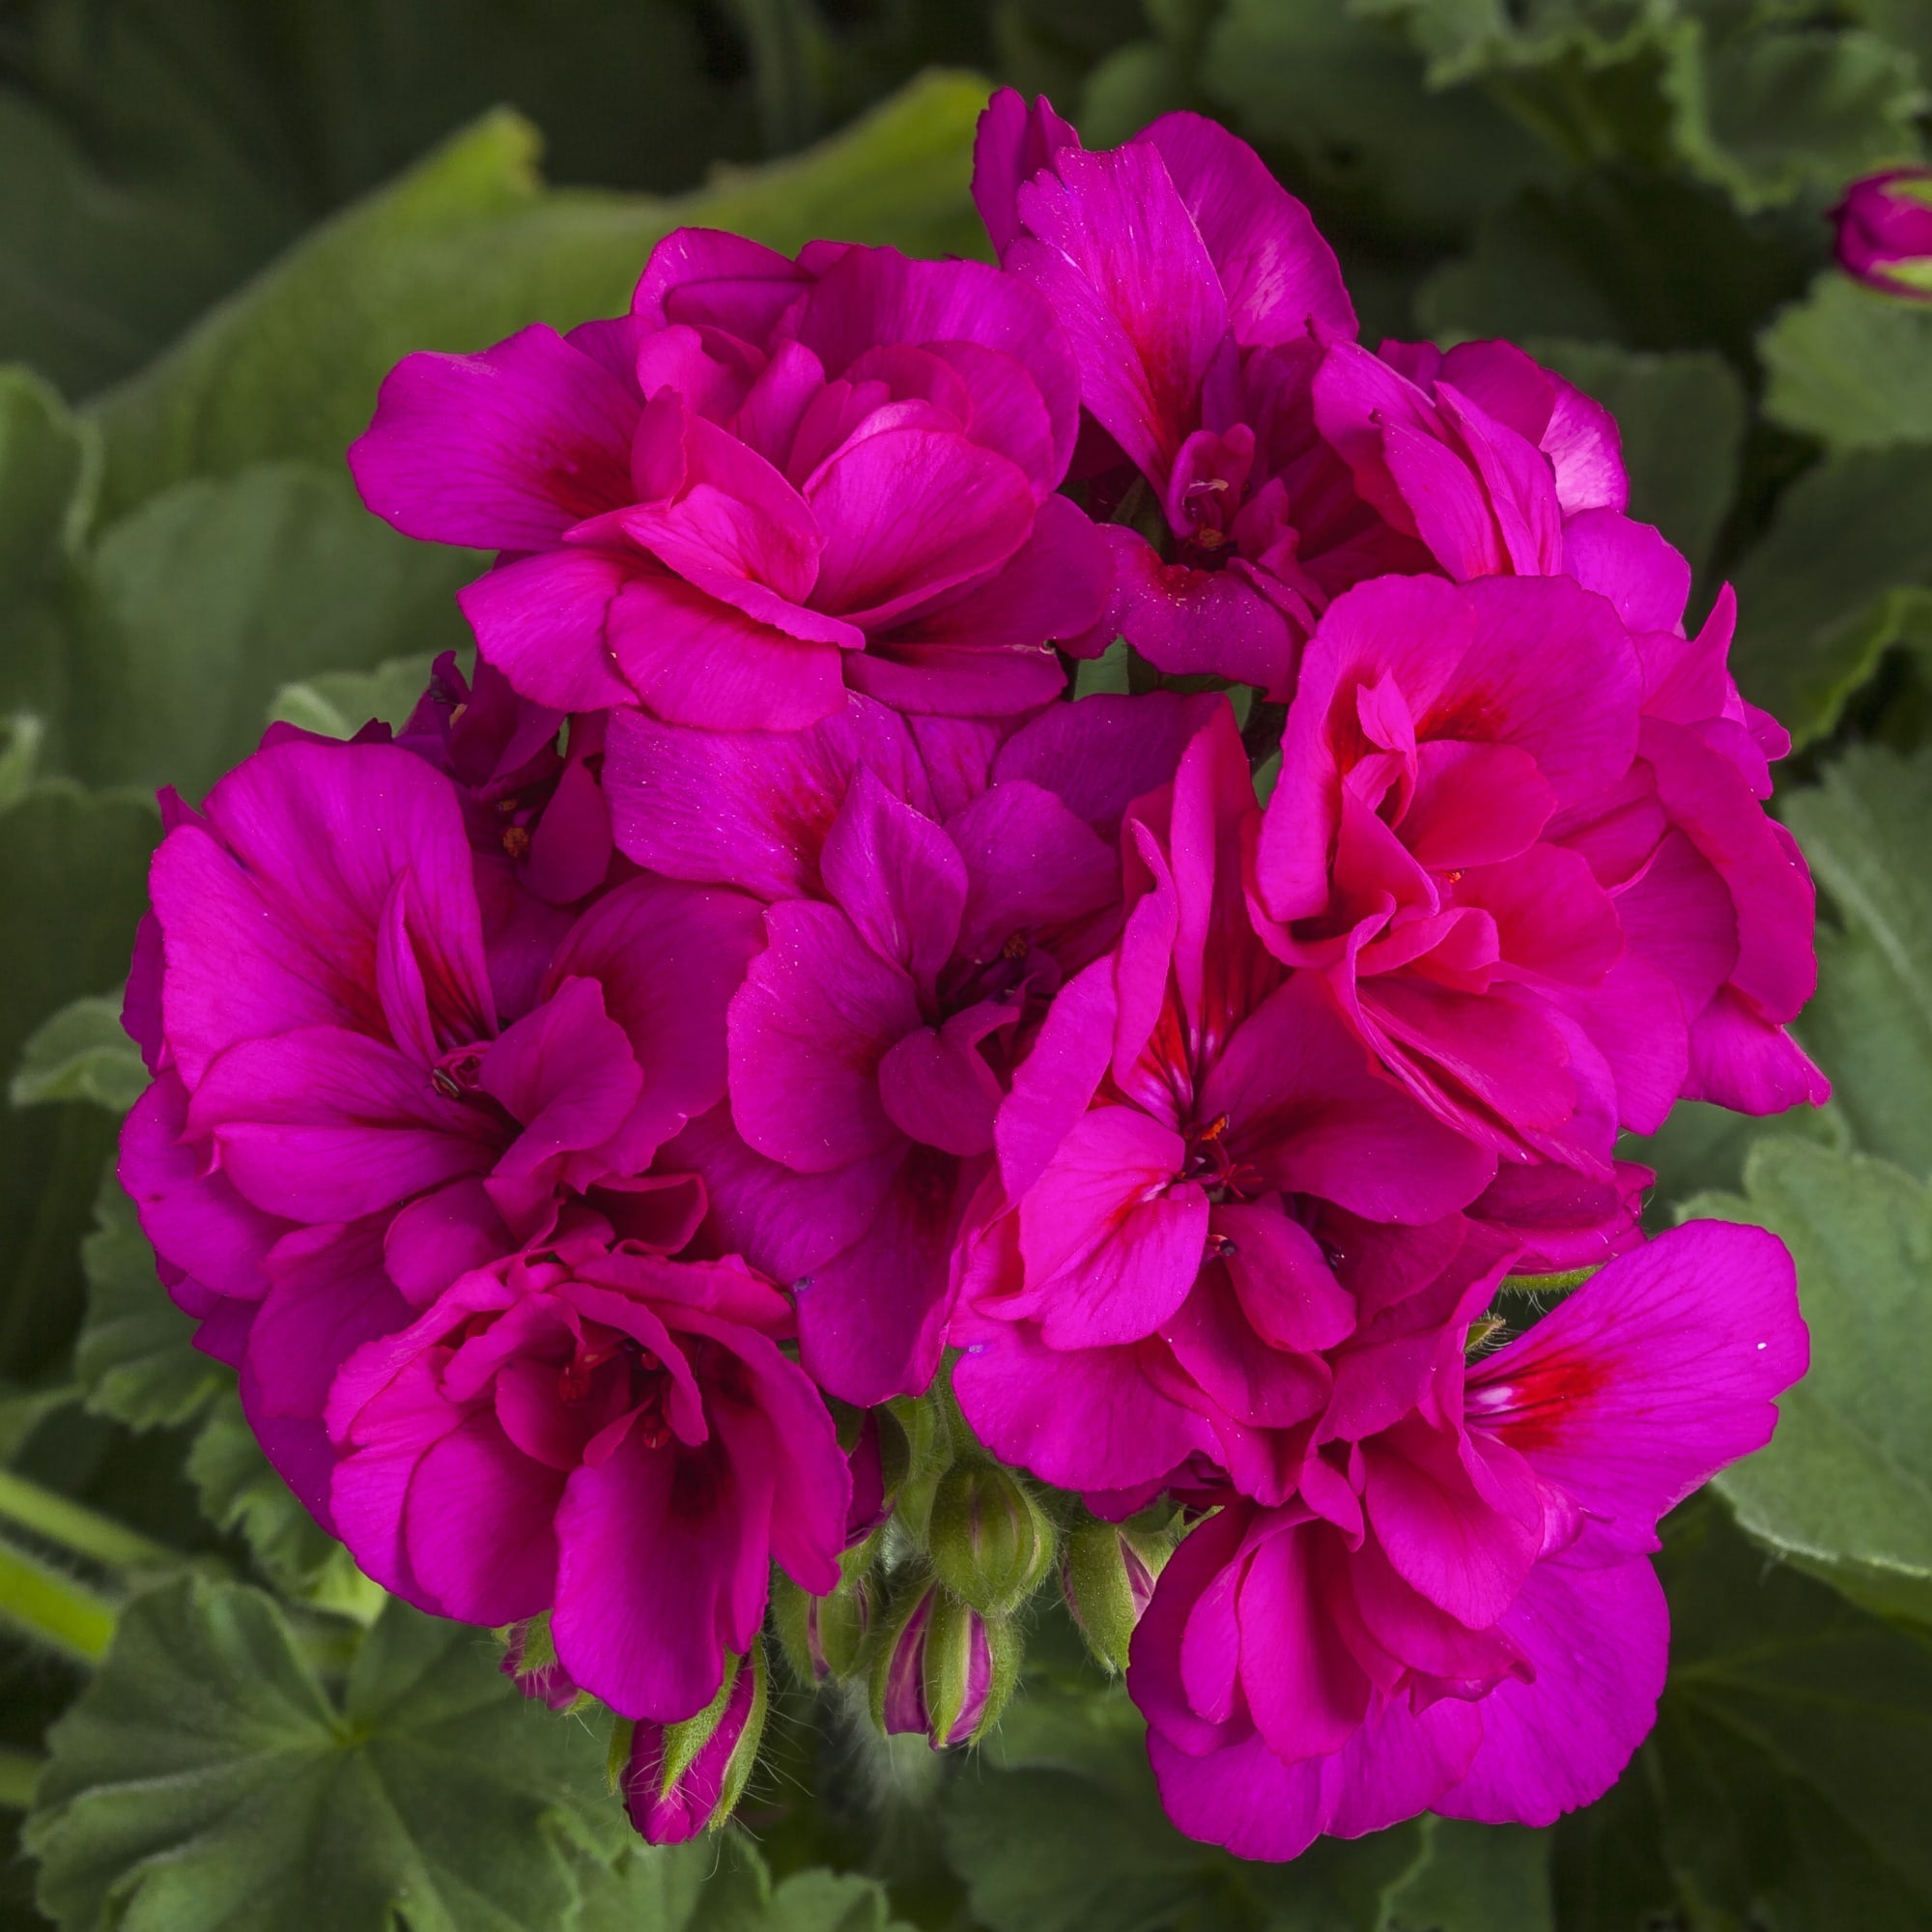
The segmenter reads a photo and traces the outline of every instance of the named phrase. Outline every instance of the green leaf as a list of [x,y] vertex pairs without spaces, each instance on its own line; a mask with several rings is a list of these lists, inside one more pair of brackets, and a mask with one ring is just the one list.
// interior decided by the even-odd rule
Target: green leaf
[[270,701],[268,720],[284,722],[318,734],[348,740],[372,719],[398,728],[406,722],[428,684],[433,659],[426,654],[414,654],[384,662],[368,671],[325,672],[283,685]]
[[1857,746],[1825,769],[1822,785],[1792,793],[1783,800],[1783,815],[1802,845],[1833,916],[1818,930],[1819,987],[1801,1019],[1800,1031],[1833,1080],[1834,1101],[1859,1148],[1889,1159],[1918,1178],[1932,1175],[1932,861],[1920,830],[1932,812],[1932,750],[1905,758],[1880,746]]
[[1531,342],[1530,352],[1609,409],[1616,417],[1631,483],[1630,516],[1656,526],[1701,571],[1732,502],[1747,420],[1744,387],[1727,360],[1711,351],[1651,355],[1634,354],[1611,346],[1560,341]]
[[[147,862],[158,828],[152,807],[128,797],[91,795],[58,781],[34,787],[0,817],[0,895],[12,932],[31,939],[0,953],[0,1067],[14,1068],[31,1031],[80,988],[109,986],[125,975],[136,921],[145,901]],[[97,1108],[70,1103],[51,1110],[0,1109],[0,1375],[22,1380],[48,1372],[63,1355],[78,1319],[82,1296],[78,1255],[102,1163],[114,1144],[114,1122]]]
[[118,1115],[125,1114],[150,1083],[147,1069],[121,1023],[121,995],[86,996],[68,1004],[43,1022],[27,1041],[10,1088],[11,1102],[16,1108],[62,1100],[85,1100]]
[[71,675],[65,651],[77,591],[77,560],[99,477],[99,440],[92,426],[77,423],[46,384],[25,368],[0,368],[0,711],[15,715],[15,753],[35,763],[39,741],[65,712]]
[[[1662,1570],[1671,1605],[1673,1662],[1657,1733],[1623,1782],[1651,1788],[1662,1850],[1690,1923],[1702,1927],[1857,1927],[1859,1932],[1917,1932],[1932,1919],[1932,1845],[1923,1827],[1923,1795],[1932,1785],[1932,1649],[1919,1634],[1894,1629],[1788,1568],[1772,1564],[1709,1504],[1690,1506],[1667,1525]],[[1641,1840],[1625,1842],[1623,1856],[1636,1871],[1656,1855]]]
[[1839,451],[1932,442],[1932,309],[1875,294],[1841,273],[1819,276],[1805,299],[1781,309],[1759,337],[1759,353],[1766,374],[1765,413],[1772,421]]
[[538,319],[561,327],[622,310],[651,246],[683,222],[730,229],[791,251],[817,235],[893,243],[914,253],[982,248],[967,191],[973,126],[987,90],[975,76],[936,73],[916,79],[898,96],[805,156],[765,168],[735,172],[693,195],[668,200],[582,191],[544,193],[535,174],[536,135],[517,116],[498,111],[463,131],[394,184],[328,222],[206,320],[137,379],[100,401],[97,414],[106,437],[106,502],[123,510],[185,474],[223,474],[268,458],[294,457],[332,467],[369,419],[381,377],[412,349],[476,350]]
[[1627,1136],[1618,1146],[1618,1156],[1653,1167],[1658,1177],[1655,1205],[1659,1226],[1674,1225],[1677,1215],[1669,1210],[1702,1191],[1734,1190],[1741,1185],[1745,1160],[1751,1147],[1769,1133],[1805,1138],[1843,1151],[1852,1145],[1843,1111],[1833,1103],[1819,1109],[1803,1103],[1778,1116],[1747,1117],[1709,1103],[1679,1100],[1660,1133],[1647,1137]]
[[1215,105],[1231,105],[1250,138],[1290,148],[1308,168],[1312,186],[1356,214],[1405,237],[1461,241],[1480,215],[1533,181],[1553,182],[1558,172],[1553,156],[1492,100],[1474,88],[1424,89],[1421,58],[1388,26],[1342,7],[1311,7],[1285,0],[1230,0],[1208,41],[1201,72],[1202,86]]
[[1389,1892],[1384,1932],[1555,1932],[1549,1868],[1554,1833],[1517,1827],[1482,1825],[1432,1816],[1424,1819],[1425,1855],[1422,1863]]
[[455,646],[468,639],[452,593],[482,567],[470,553],[411,543],[363,513],[345,481],[292,464],[260,465],[220,481],[200,479],[174,486],[104,531],[89,562],[89,611],[75,645],[77,687],[88,695],[67,732],[76,770],[93,781],[173,783],[195,799],[256,743],[273,694],[294,675],[381,664],[404,653]]
[[1932,639],[1932,600],[1922,587],[1932,581],[1932,448],[1914,446],[1831,456],[1797,479],[1781,497],[1770,528],[1735,575],[1741,615],[1732,668],[1746,696],[1776,716],[1800,746],[1830,731],[1888,648],[1902,641]]
[[341,201],[369,188],[494,103],[511,99],[553,135],[554,161],[561,178],[664,189],[697,178],[712,158],[749,154],[753,131],[747,90],[726,33],[676,0],[586,0],[535,16],[526,0],[283,0],[269,14],[243,0],[40,0],[9,27],[6,87],[0,90],[0,170],[36,187],[0,207],[0,251],[10,266],[0,292],[0,354],[29,358],[76,395],[142,365],[207,307]]
[[1801,1300],[1812,1338],[1807,1377],[1780,1400],[1780,1424],[1771,1443],[1717,1479],[1745,1527],[1785,1557],[1871,1606],[1932,1620],[1932,1407],[1923,1397],[1932,1377],[1932,1298],[1924,1291],[1932,1260],[1932,1205],[1924,1184],[1882,1161],[1771,1137],[1757,1145],[1747,1161],[1743,1196],[1700,1196],[1686,1212],[1768,1227],[1786,1242],[1798,1265]]
[[499,1674],[488,1636],[392,1604],[359,1645],[339,1703],[324,1690],[278,1607],[259,1591],[194,1578],[148,1593],[128,1606],[97,1676],[49,1735],[51,1755],[24,1838],[41,1862],[40,1905],[67,1932],[222,1926],[224,1932],[380,1932],[396,1923],[415,1932],[554,1932],[576,1908],[580,1890],[566,1848],[613,1840],[615,1803],[602,1794],[597,1739],[521,1698]]
[[1620,0],[1586,7],[1551,0],[1506,7],[1498,0],[1371,0],[1367,11],[1405,19],[1415,43],[1432,56],[1431,79],[1439,85],[1479,76],[1526,122],[1580,164],[1613,157],[1654,165],[1670,162],[1727,191],[1743,209],[1788,202],[1808,185],[1833,185],[1868,164],[1913,151],[1923,96],[1911,56],[1861,27],[1813,27],[1782,17],[1780,8],[1700,8]]
[[1418,327],[1431,337],[1566,337],[1581,341],[1619,342],[1641,352],[1711,347],[1747,367],[1765,310],[1801,293],[1815,263],[1816,238],[1811,221],[1742,217],[1721,194],[1680,181],[1608,166],[1572,176],[1560,189],[1530,188],[1483,219],[1469,254],[1439,269],[1415,298]]
[[198,1416],[218,1394],[233,1385],[233,1371],[192,1348],[193,1322],[170,1302],[156,1276],[154,1252],[141,1232],[133,1206],[110,1168],[101,1174],[95,1208],[95,1227],[82,1247],[88,1289],[87,1319],[74,1348],[74,1373],[90,1409],[139,1430],[180,1424]]
[[247,1422],[228,1373],[209,1417],[197,1435],[185,1464],[185,1473],[195,1485],[204,1514],[221,1531],[242,1534],[262,1574],[281,1595],[340,1614],[367,1621],[382,1608],[385,1593],[359,1571],[346,1549],[318,1524],[268,1460]]
[[741,1830],[729,1829],[675,1848],[655,1849],[636,1844],[608,1871],[594,1871],[586,1878],[584,1905],[573,1932],[911,1932],[891,1916],[887,1893],[874,1878],[817,1869],[795,1872],[775,1887],[763,1857]]

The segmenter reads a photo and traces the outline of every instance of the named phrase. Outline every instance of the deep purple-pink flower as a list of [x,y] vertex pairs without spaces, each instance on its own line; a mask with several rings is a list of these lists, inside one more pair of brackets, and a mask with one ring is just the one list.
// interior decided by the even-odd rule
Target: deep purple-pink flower
[[1093,422],[1073,472],[1114,553],[1116,575],[1104,637],[1118,631],[1163,670],[1218,673],[1288,697],[1301,645],[1329,603],[1355,582],[1388,573],[1560,573],[1565,521],[1585,510],[1622,511],[1628,492],[1614,422],[1604,409],[1506,343],[1468,343],[1444,355],[1427,344],[1385,343],[1376,355],[1355,343],[1356,321],[1332,253],[1309,216],[1245,143],[1195,114],[1167,114],[1118,150],[1091,154],[1042,99],[1031,110],[1009,89],[987,107],[976,151],[975,196],[1005,267],[1050,300],[1079,358],[1081,402]]
[[858,696],[819,727],[784,738],[679,731],[635,714],[614,721],[607,775],[620,844],[642,864],[748,889],[765,898],[764,941],[729,1011],[729,1110],[690,1128],[670,1156],[705,1177],[716,1240],[797,1288],[804,1361],[829,1391],[859,1404],[923,1389],[939,1361],[958,1226],[992,1156],[994,1116],[1047,999],[1115,939],[1121,904],[1117,830],[1131,799],[1165,782],[1192,724],[1219,700],[1157,695],[1056,705],[1017,730],[968,721],[906,720]]
[[639,702],[663,720],[715,728],[797,729],[838,711],[849,687],[909,711],[999,717],[1053,697],[1065,680],[1051,639],[1080,637],[1098,617],[1109,569],[1104,544],[1073,505],[1054,494],[1074,448],[1079,384],[1065,338],[1037,292],[981,264],[911,262],[891,249],[815,242],[794,262],[738,237],[680,229],[655,249],[626,316],[558,334],[538,325],[477,355],[411,355],[385,381],[374,421],[349,458],[369,507],[412,536],[497,551],[498,566],[461,593],[483,653],[527,698],[567,711]]
[[319,1422],[333,1369],[360,1341],[401,1328],[456,1276],[576,1224],[676,1249],[703,1212],[697,1181],[646,1174],[657,1149],[724,1094],[725,1007],[759,938],[757,906],[742,895],[637,876],[572,918],[520,887],[507,855],[473,852],[455,782],[397,745],[272,742],[218,783],[198,814],[176,803],[150,878],[155,912],[128,1003],[156,1081],[126,1122],[120,1172],[178,1301],[203,1321],[202,1346],[241,1367],[242,1399],[270,1457],[326,1523],[329,1455]]
[[1256,843],[1253,886],[1265,940],[1282,958],[1324,976],[1352,1030],[1439,1120],[1515,1161],[1541,1155],[1607,1179],[1618,1128],[1654,1131],[1680,1095],[1765,1113],[1826,1094],[1825,1083],[1783,1031],[1813,986],[1811,883],[1794,843],[1762,810],[1776,727],[1742,706],[1724,668],[1731,607],[1727,597],[1694,640],[1676,631],[1689,573],[1658,538],[1619,520],[1582,528],[1601,548],[1572,547],[1587,590],[1564,578],[1487,578],[1460,587],[1426,578],[1373,582],[1337,600],[1311,643],[1285,730],[1281,775]]
[[339,1458],[330,1486],[334,1526],[365,1573],[424,1609],[481,1625],[505,1623],[548,1609],[558,1666],[626,1718],[677,1721],[705,1709],[719,1690],[727,1653],[749,1651],[762,1623],[771,1562],[815,1594],[836,1587],[851,1485],[831,1416],[808,1378],[777,1347],[793,1326],[786,1297],[737,1262],[686,1264],[583,1237],[462,1276],[403,1331],[364,1343],[336,1375],[326,1417]]
[[1291,1859],[1321,1833],[1353,1837],[1426,1809],[1492,1822],[1544,1825],[1606,1789],[1651,1726],[1664,1673],[1668,1616],[1650,1560],[1658,1519],[1716,1470],[1767,1440],[1776,1421],[1772,1399],[1804,1373],[1808,1350],[1788,1255],[1763,1231],[1700,1222],[1619,1258],[1518,1341],[1465,1365],[1463,1327],[1484,1305],[1480,1283],[1445,1328],[1421,1387],[1385,1387],[1385,1362],[1337,1363],[1337,1379],[1393,1399],[1378,1422],[1373,1401],[1334,1412],[1312,1447],[1293,1504],[1275,1510],[1233,1499],[1186,1539],[1163,1574],[1134,1641],[1128,1688],[1150,1722],[1150,1751],[1166,1808],[1181,1829],[1253,1858]]
[[[1186,749],[1173,785],[1136,804],[1126,819],[1132,894],[1120,942],[1061,990],[997,1120],[998,1177],[969,1243],[954,1339],[968,1347],[953,1381],[968,1419],[995,1451],[1064,1487],[1105,1492],[1156,1484],[1192,1456],[1207,1457],[1248,1492],[1281,1502],[1293,1483],[1293,1431],[1326,1406],[1330,1383],[1320,1354],[1354,1329],[1360,1304],[1337,1279],[1317,1231],[1323,1209],[1414,1230],[1458,1215],[1495,1177],[1494,1153],[1434,1117],[1383,1071],[1345,1023],[1321,976],[1284,968],[1256,934],[1242,891],[1243,857],[1261,819],[1241,741],[1224,702]],[[1403,1290],[1458,1265],[1463,1238],[1452,1231]]]

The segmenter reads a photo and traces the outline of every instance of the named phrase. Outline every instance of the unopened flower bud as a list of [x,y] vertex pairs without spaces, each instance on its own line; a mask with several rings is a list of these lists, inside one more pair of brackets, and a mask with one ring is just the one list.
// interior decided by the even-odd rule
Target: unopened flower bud
[[580,1688],[558,1662],[552,1637],[548,1611],[509,1627],[505,1653],[498,1667],[526,1697],[541,1699],[554,1711],[568,1710],[582,1695]]
[[1068,1535],[1062,1569],[1062,1585],[1068,1609],[1095,1660],[1112,1673],[1125,1670],[1132,1636],[1174,1545],[1165,1536],[1137,1534],[1117,1523],[1087,1521]]
[[822,1598],[806,1593],[780,1573],[773,1578],[772,1597],[775,1624],[787,1660],[799,1680],[810,1686],[829,1678],[843,1681],[858,1667],[863,1645],[874,1619],[879,1585],[869,1567],[861,1567],[856,1574],[847,1574],[836,1590]]
[[928,1543],[939,1579],[955,1595],[985,1615],[1009,1615],[1022,1605],[1051,1569],[1055,1544],[1054,1527],[1026,1484],[1013,1473],[976,1455],[953,1463],[938,1484],[929,1519]]
[[1873,289],[1919,300],[1932,300],[1932,169],[1910,165],[1874,174],[1852,184],[1834,209],[1837,263],[1848,272]]
[[631,1727],[619,1782],[628,1817],[636,1830],[653,1845],[683,1843],[706,1830],[721,1830],[738,1804],[756,1759],[766,1716],[767,1671],[762,1643],[755,1643],[748,1658],[730,1660],[717,1697],[706,1710],[688,1719],[668,1725],[640,1719]]
[[1023,1642],[1008,1617],[986,1617],[931,1579],[906,1593],[904,1607],[874,1651],[871,1689],[872,1716],[885,1733],[923,1733],[934,1749],[977,1742],[996,1723],[1017,1681]]

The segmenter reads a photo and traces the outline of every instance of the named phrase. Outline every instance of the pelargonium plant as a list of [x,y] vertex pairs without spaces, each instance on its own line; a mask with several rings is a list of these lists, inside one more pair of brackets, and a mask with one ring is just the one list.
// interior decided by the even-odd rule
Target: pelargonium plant
[[239,1368],[245,1414],[274,1465],[371,1578],[430,1612],[504,1630],[506,1673],[552,1707],[611,1713],[613,1773],[638,1831],[665,1842],[724,1823],[754,1766],[768,1695],[767,1621],[802,1681],[867,1680],[875,1723],[953,1748],[987,1735],[1018,1680],[1028,1604],[1058,1587],[1101,1666],[1126,1675],[1166,1808],[1185,1833],[1267,1860],[1416,1814],[1544,1824],[1608,1788],[1653,1723],[1668,1646],[1656,1525],[1694,1486],[1765,1440],[1807,1353],[1788,1256],[1768,1233],[1708,1222],[1645,1238],[1642,1170],[1615,1152],[1687,1097],[1763,1115],[1828,1093],[1786,1029],[1813,986],[1810,879],[1765,803],[1786,736],[1728,674],[1733,598],[1687,632],[1690,566],[1629,504],[1615,421],[1510,343],[1364,345],[1332,251],[1250,149],[1208,120],[1175,113],[1106,154],[1009,91],[982,117],[975,186],[997,267],[816,242],[790,260],[735,236],[685,229],[656,247],[625,316],[399,364],[349,462],[368,506],[410,535],[497,553],[461,599],[478,646],[472,675],[444,660],[407,725],[334,743],[281,725],[194,810],[170,796],[125,1014],[154,1080],[126,1124],[120,1172],[201,1348]]

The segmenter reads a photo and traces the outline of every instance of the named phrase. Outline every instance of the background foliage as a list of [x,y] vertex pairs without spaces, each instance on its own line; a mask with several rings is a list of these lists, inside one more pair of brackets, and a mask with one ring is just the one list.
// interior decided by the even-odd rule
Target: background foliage
[[[1932,61],[1929,0],[12,0],[0,10],[0,1070],[14,1068],[0,1144],[0,1923],[85,1932],[1148,1932],[1178,1925],[1311,1932],[1792,1932],[1932,1924],[1932,314],[1869,295],[1827,270],[1824,209],[1851,174],[1920,152]],[[839,1704],[783,1691],[743,1832],[666,1855],[627,1838],[589,1730],[524,1708],[497,1675],[491,1639],[382,1601],[304,1517],[251,1444],[226,1373],[190,1350],[109,1168],[116,1119],[143,1083],[114,1015],[164,781],[194,797],[277,716],[334,732],[405,711],[434,651],[463,641],[450,593],[478,560],[406,543],[360,512],[339,460],[394,357],[618,308],[652,241],[682,221],[736,228],[788,249],[816,234],[970,253],[982,246],[965,191],[983,75],[1048,92],[1097,145],[1176,105],[1206,109],[1256,143],[1337,242],[1369,336],[1510,334],[1616,409],[1634,476],[1634,507],[1743,599],[1738,674],[1798,739],[1778,798],[1822,888],[1821,991],[1799,1029],[1837,1085],[1823,1114],[1749,1122],[1687,1104],[1652,1145],[1658,1223],[1693,1211],[1774,1227],[1797,1253],[1816,1362],[1776,1442],[1673,1519],[1663,1562],[1677,1636],[1660,1728],[1608,1798],[1547,1833],[1423,1821],[1279,1868],[1246,1867],[1176,1837],[1154,1805],[1131,1713],[1053,1616],[1032,1634],[1028,1689],[990,1747],[962,1762],[880,1746]]]

